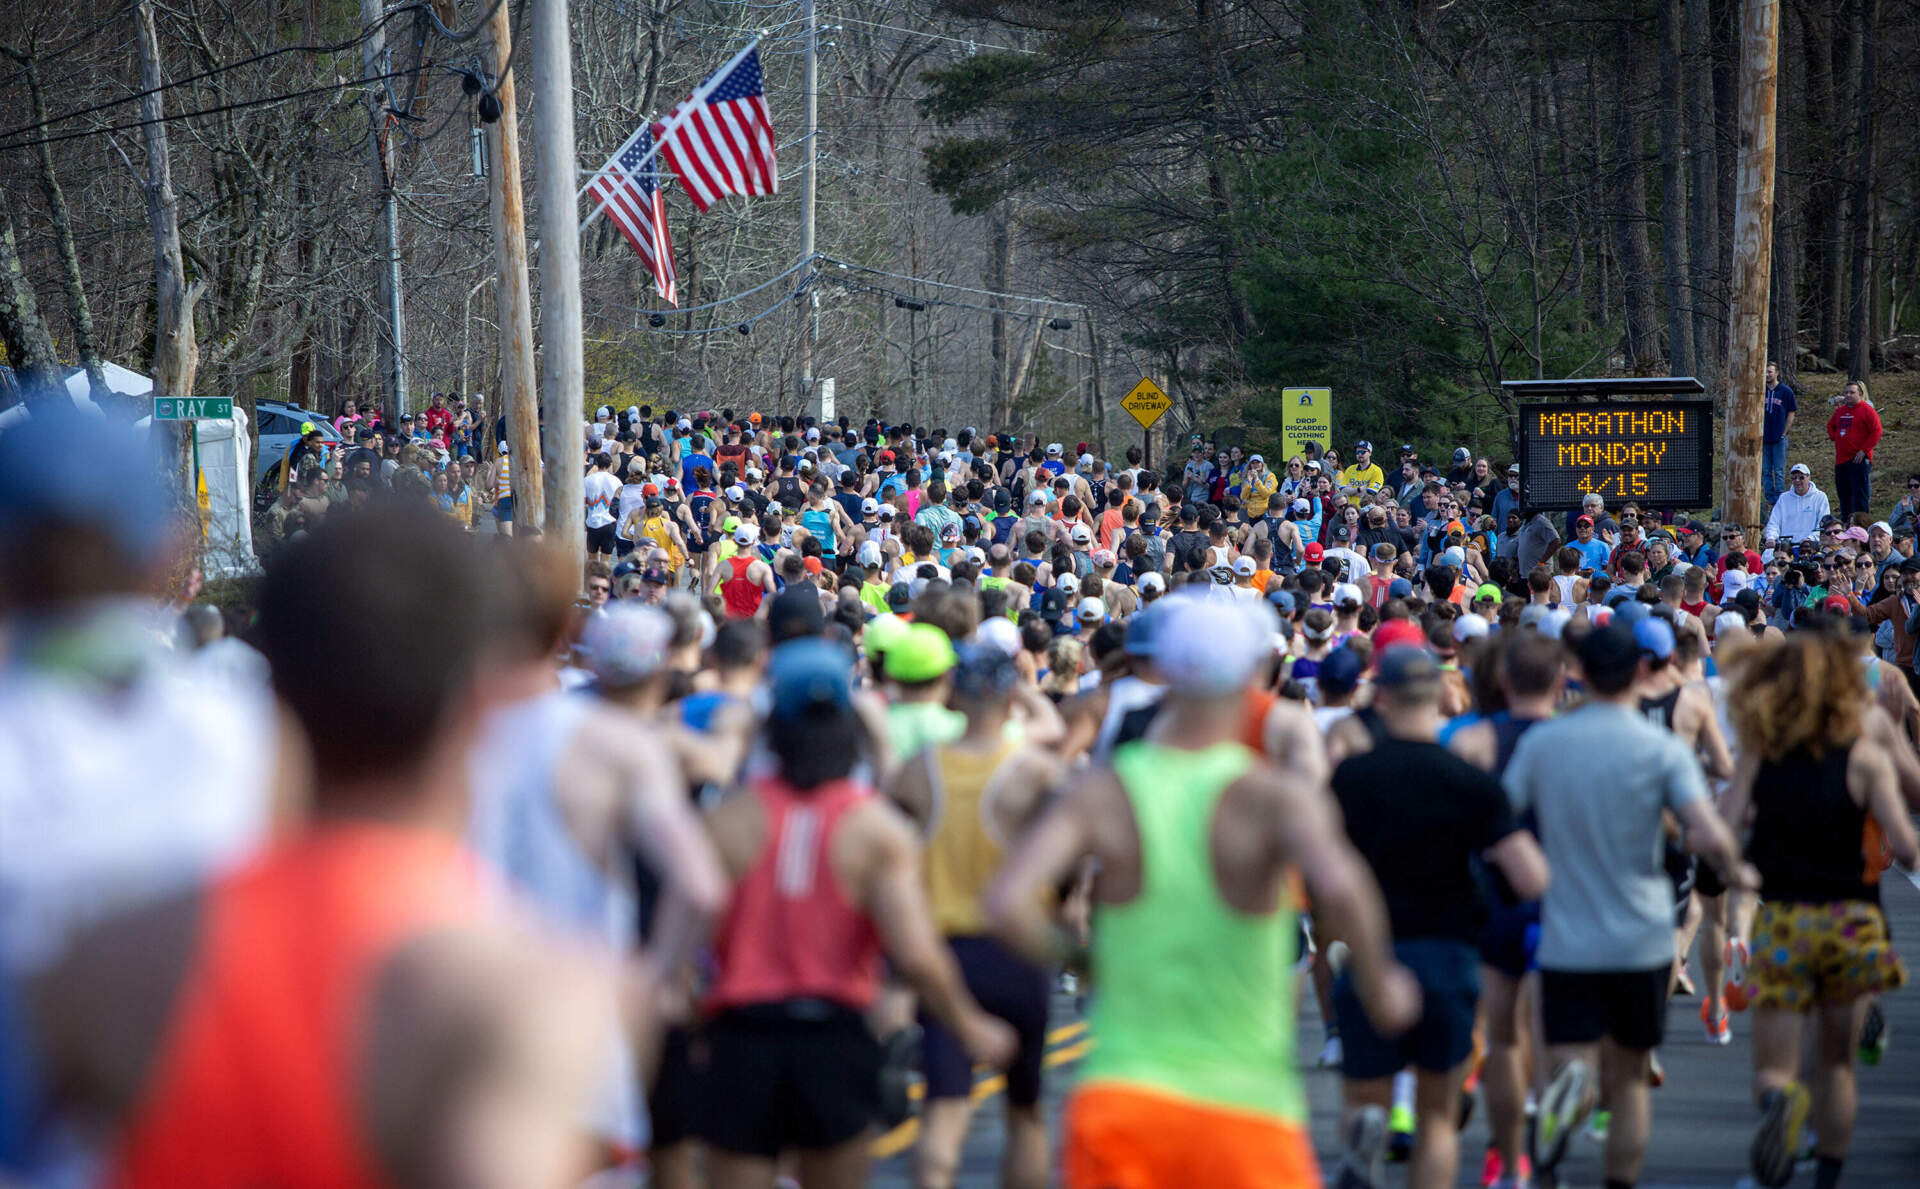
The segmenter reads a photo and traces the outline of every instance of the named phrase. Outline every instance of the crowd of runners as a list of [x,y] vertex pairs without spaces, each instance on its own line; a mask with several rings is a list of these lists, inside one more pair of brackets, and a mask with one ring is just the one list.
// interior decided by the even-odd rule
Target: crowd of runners
[[[1275,457],[1202,441],[1167,468],[1016,434],[707,411],[602,408],[583,431],[587,568],[514,525],[504,444],[436,399],[422,446],[355,419],[352,452],[296,446],[267,573],[217,610],[203,602],[155,463],[131,437],[42,415],[0,437],[0,832],[0,1176],[42,1185],[571,1185],[618,1167],[674,1189],[863,1185],[873,1135],[918,1113],[915,1184],[952,1187],[985,1071],[1004,1076],[1006,1186],[1378,1186],[1395,1159],[1418,1189],[1456,1184],[1463,1122],[1477,1102],[1491,1130],[1480,1185],[1545,1182],[1582,1131],[1602,1140],[1608,1189],[1641,1178],[1672,995],[1697,994],[1706,1038],[1730,1044],[1728,1012],[1752,1013],[1750,1172],[1761,1185],[1840,1184],[1855,1112],[1853,1065],[1887,1044],[1876,1000],[1906,981],[1878,901],[1882,871],[1919,862],[1914,641],[1920,634],[1919,475],[1884,520],[1872,517],[1865,470],[1848,470],[1844,521],[1797,463],[1762,525],[1600,500],[1562,517],[1522,508],[1517,468],[1462,447],[1429,464],[1408,444]],[[1343,1086],[1342,1149],[1324,1170],[1310,1143],[1297,1023],[1312,994]],[[1048,1034],[1083,1003],[1091,1042],[1053,1136],[1042,1096]]]

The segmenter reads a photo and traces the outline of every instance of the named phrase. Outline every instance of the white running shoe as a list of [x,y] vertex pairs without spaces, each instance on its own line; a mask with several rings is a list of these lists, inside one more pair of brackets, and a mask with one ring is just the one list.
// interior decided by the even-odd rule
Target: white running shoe
[[1340,1036],[1334,1035],[1328,1037],[1318,1057],[1317,1063],[1320,1068],[1340,1068],[1343,1062],[1343,1048]]

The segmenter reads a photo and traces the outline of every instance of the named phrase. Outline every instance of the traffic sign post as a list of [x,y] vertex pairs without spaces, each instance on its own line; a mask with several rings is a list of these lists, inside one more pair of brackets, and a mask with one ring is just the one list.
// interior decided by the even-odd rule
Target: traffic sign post
[[1122,400],[1121,405],[1136,421],[1144,431],[1143,463],[1148,468],[1152,468],[1151,445],[1151,429],[1171,407],[1172,401],[1151,378],[1143,377]]
[[154,397],[153,421],[164,421],[231,420],[233,416],[233,400],[229,398],[202,398]]

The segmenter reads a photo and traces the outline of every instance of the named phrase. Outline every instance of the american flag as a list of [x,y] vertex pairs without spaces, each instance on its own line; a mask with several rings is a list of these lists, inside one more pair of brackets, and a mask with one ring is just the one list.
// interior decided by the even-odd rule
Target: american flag
[[645,125],[611,158],[588,186],[596,201],[647,264],[655,280],[657,290],[667,303],[677,305],[677,285],[662,189],[651,130]]
[[673,168],[698,210],[705,212],[715,200],[730,194],[757,195],[778,192],[774,137],[757,50],[751,47],[735,62],[707,80],[653,129],[660,140],[660,154]]

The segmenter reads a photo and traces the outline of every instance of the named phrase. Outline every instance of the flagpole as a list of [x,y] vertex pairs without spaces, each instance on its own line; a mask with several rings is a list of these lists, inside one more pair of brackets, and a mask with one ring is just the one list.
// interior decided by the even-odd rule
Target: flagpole
[[[653,148],[632,172],[637,172],[657,159],[663,141],[692,115],[718,85],[718,81],[726,78],[758,45],[762,38],[757,36],[720,67],[710,74],[665,122],[653,139]],[[608,170],[604,164],[589,177],[576,196],[576,204],[587,195],[594,182]],[[647,120],[607,161],[613,163],[652,122]],[[597,204],[579,224],[582,234],[604,210],[603,204]]]

